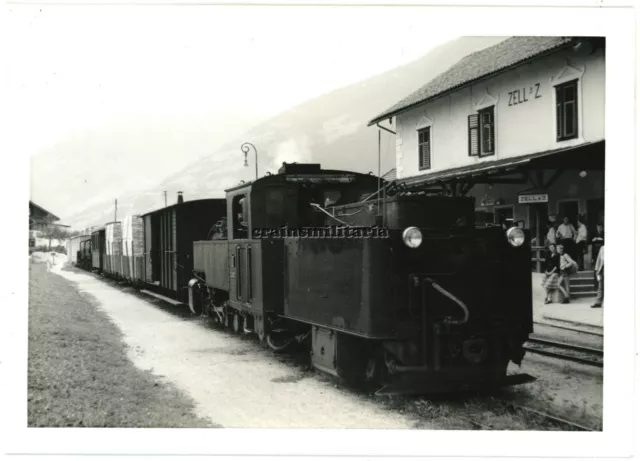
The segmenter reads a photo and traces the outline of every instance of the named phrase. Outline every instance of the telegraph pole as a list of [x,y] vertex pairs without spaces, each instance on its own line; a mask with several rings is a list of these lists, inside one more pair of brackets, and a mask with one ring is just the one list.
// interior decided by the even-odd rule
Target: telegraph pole
[[117,203],[117,199],[115,199],[115,205],[114,218],[114,222],[117,222],[117,207],[118,207]]
[[165,189],[164,193],[165,209],[167,206],[167,192]]

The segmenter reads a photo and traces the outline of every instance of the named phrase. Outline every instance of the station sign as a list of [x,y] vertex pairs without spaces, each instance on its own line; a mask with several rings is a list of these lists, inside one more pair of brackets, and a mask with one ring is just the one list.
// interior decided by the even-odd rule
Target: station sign
[[548,194],[523,194],[518,196],[518,204],[544,203],[548,203],[549,199],[548,198]]

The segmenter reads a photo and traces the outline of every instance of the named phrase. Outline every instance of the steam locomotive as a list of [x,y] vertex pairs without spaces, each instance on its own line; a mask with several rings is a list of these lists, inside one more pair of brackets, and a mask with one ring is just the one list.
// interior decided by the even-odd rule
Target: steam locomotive
[[[535,379],[527,374],[507,375],[508,362],[520,364],[524,356],[523,346],[532,330],[532,295],[530,268],[530,240],[526,231],[518,228],[475,228],[473,198],[414,194],[372,175],[322,169],[318,164],[284,164],[279,172],[226,190],[226,198],[183,202],[140,216],[143,230],[142,250],[132,260],[126,277],[171,300],[187,304],[194,314],[206,316],[238,333],[256,335],[278,353],[296,347],[308,347],[314,368],[352,382],[372,384],[381,393],[436,393],[520,384]],[[100,255],[101,229],[92,238],[93,268],[105,271]]]

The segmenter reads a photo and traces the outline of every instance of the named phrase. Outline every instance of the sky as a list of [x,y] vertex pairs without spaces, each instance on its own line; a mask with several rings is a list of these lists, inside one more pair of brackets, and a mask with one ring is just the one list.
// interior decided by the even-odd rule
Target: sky
[[9,7],[7,22],[12,45],[9,49],[9,71],[5,85],[12,110],[12,129],[10,134],[20,154],[33,155],[71,134],[131,118],[158,117],[203,117],[231,112],[261,117],[273,115],[308,99],[415,59],[436,46],[453,38],[437,29],[431,34],[420,17],[408,18],[403,11],[380,8],[366,11],[354,8],[180,6],[87,6],[14,5]]
[[[30,198],[63,218],[83,207],[74,203],[79,189],[64,188],[64,184],[86,183],[88,205],[118,193],[140,194],[270,117],[313,98],[419,58],[437,46],[456,38],[443,24],[424,27],[429,21],[428,10],[410,11],[404,8],[144,5],[78,5],[24,4],[8,6],[5,18],[6,71],[2,76],[3,100],[7,102],[9,126],[4,139],[12,155],[30,158]],[[96,176],[85,168],[94,161],[102,171]],[[112,158],[118,165],[105,165]],[[85,161],[84,169],[75,166]]]

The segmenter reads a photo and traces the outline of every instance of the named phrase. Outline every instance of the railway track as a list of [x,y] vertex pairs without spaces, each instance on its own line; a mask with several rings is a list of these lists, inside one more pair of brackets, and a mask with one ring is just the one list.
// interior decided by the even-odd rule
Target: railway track
[[542,322],[538,321],[534,323],[533,321],[534,325],[539,325],[545,327],[561,330],[568,331],[580,334],[598,337],[603,337],[603,332],[601,331],[590,330],[585,328],[580,328],[569,326],[562,325],[554,323]]
[[[511,412],[522,412],[550,423],[551,425],[577,431],[585,431],[589,432],[598,431],[601,429],[589,427],[579,423],[548,413],[548,412],[517,404],[509,403],[508,406]],[[491,424],[483,423],[467,417],[461,417],[477,429],[482,430],[493,430],[494,428]]]
[[603,350],[589,347],[551,340],[534,336],[531,336],[523,348],[529,352],[540,355],[592,366],[602,368],[604,364],[603,359]]

